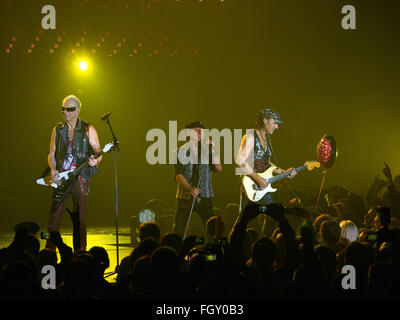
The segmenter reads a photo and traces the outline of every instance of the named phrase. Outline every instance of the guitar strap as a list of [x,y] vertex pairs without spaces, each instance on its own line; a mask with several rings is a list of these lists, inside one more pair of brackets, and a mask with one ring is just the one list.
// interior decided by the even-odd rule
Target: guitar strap
[[275,152],[273,150],[271,141],[271,137],[270,135],[266,135],[267,141],[269,146],[271,150],[271,153],[274,159],[274,161],[277,167],[279,168],[279,165],[277,159],[275,155]]

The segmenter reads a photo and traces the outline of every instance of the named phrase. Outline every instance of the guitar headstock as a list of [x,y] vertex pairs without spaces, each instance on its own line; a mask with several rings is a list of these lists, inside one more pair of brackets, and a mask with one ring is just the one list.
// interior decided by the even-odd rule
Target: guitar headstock
[[319,168],[321,164],[320,163],[319,161],[306,161],[305,164],[306,165],[308,170],[310,171],[314,169],[315,168]]
[[114,143],[112,142],[107,144],[106,144],[103,149],[103,151],[102,149],[103,153],[106,153],[113,150],[114,148]]

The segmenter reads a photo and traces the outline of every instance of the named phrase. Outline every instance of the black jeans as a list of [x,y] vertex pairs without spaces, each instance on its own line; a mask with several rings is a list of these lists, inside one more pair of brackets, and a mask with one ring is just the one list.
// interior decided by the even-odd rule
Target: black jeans
[[[265,236],[269,237],[272,234],[273,228],[276,224],[272,218],[266,214],[262,214],[263,216],[260,214],[259,218],[262,218],[257,221],[262,224],[261,229],[261,235],[259,236]],[[244,208],[245,208],[250,201],[247,197],[242,189],[241,191],[240,200],[239,215],[237,220],[242,216]],[[274,202],[273,194],[271,193],[266,193],[263,198],[258,201],[257,203],[261,205],[266,205],[270,204]]]
[[[193,199],[176,199],[176,209],[175,222],[173,227],[173,231],[179,233],[183,236],[189,219],[191,207],[192,207]],[[193,208],[193,212],[197,212],[203,222],[204,226],[209,218],[213,216],[212,198],[197,198]]]

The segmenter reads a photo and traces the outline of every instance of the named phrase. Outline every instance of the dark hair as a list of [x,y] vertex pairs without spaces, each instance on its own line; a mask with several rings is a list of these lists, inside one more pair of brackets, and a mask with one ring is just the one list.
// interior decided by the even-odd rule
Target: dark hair
[[160,237],[160,229],[159,225],[155,222],[148,222],[141,224],[139,227],[139,236],[141,241],[148,237],[152,237],[157,241],[159,241]]
[[160,241],[160,245],[163,246],[168,246],[173,248],[179,252],[181,251],[183,244],[183,239],[182,235],[176,232],[171,232],[173,231],[166,233],[161,237]]
[[278,253],[276,244],[270,239],[267,237],[263,236],[254,242],[251,249],[251,252],[253,260],[258,262],[259,263],[267,265],[272,266],[273,263],[277,258]]
[[263,113],[259,112],[256,117],[253,123],[253,128],[256,129],[260,129],[263,125],[263,121],[265,117],[265,115]]
[[382,208],[378,208],[377,211],[379,216],[380,222],[382,226],[388,226],[391,220],[391,211],[390,207],[380,207]]

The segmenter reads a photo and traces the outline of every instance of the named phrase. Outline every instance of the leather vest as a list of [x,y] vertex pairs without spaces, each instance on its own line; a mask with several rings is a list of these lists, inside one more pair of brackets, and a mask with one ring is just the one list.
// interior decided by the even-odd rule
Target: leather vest
[[[175,176],[180,172],[190,184],[195,187],[198,185],[201,191],[198,198],[212,198],[214,197],[212,185],[211,165],[209,163],[211,163],[211,158],[208,163],[202,163],[194,164],[190,162],[184,165],[180,162],[177,154],[177,164],[175,164]],[[177,189],[176,198],[181,199],[192,199],[190,192],[186,190],[178,183]],[[198,161],[201,161],[201,152],[198,156]],[[189,157],[189,151],[188,149],[186,156]],[[175,151],[177,152],[183,148],[183,146],[179,149]],[[201,176],[200,184],[199,182],[200,174]]]
[[[90,144],[87,132],[89,124],[78,117],[74,132],[74,136],[72,144],[72,150],[73,156],[78,166],[87,161],[91,154],[95,154]],[[65,121],[56,125],[56,150],[55,152],[56,168],[59,171],[66,155],[68,146],[68,126]],[[82,170],[81,172],[82,178],[86,181],[98,171],[97,167],[88,167]]]

